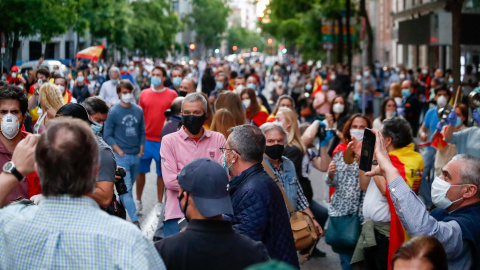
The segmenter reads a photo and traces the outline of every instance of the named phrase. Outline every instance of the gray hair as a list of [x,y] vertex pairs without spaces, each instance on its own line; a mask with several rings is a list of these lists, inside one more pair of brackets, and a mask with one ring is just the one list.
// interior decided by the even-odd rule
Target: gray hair
[[191,81],[192,83],[193,88],[196,92],[197,85],[197,83],[194,77],[193,79],[191,76],[187,76],[184,78],[182,79],[186,81]]
[[409,122],[402,117],[392,117],[383,121],[383,125],[382,134],[385,137],[390,137],[392,140],[393,147],[397,149],[402,148],[408,145],[413,142],[412,130]]
[[201,101],[202,103],[202,108],[205,114],[206,112],[207,114],[207,101],[203,95],[195,92],[195,93],[188,93],[182,102],[182,111],[183,109],[183,104],[187,102],[192,102]]
[[120,71],[118,67],[112,66],[109,71],[108,74],[110,75],[114,73],[117,73],[120,77]]
[[93,96],[95,97],[90,97],[84,100],[84,101],[81,105],[85,108],[87,112],[90,116],[94,114],[99,113],[104,114],[109,112],[109,108],[107,104],[102,98],[98,96]]
[[280,132],[282,135],[284,139],[284,144],[285,146],[288,145],[288,135],[284,128],[280,125],[275,123],[267,122],[260,126],[260,128],[264,134],[266,134],[270,131],[272,130],[276,130]]
[[452,158],[452,160],[459,161],[464,165],[460,167],[460,177],[463,184],[472,184],[477,186],[477,197],[480,197],[480,158],[471,155],[465,154],[458,154]]
[[266,140],[263,132],[258,127],[253,125],[247,124],[233,127],[227,131],[231,133],[228,140],[230,147],[236,151],[245,162],[258,163],[262,162],[265,149]]

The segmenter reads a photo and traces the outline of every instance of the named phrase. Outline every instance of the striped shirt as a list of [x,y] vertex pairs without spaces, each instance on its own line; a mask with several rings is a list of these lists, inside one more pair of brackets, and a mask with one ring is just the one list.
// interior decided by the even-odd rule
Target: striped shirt
[[109,215],[100,209],[93,199],[88,197],[74,198],[67,196],[49,197],[38,206],[33,205],[13,204],[0,210],[0,269],[165,269],[164,264],[151,242],[145,238],[136,226],[118,218]]

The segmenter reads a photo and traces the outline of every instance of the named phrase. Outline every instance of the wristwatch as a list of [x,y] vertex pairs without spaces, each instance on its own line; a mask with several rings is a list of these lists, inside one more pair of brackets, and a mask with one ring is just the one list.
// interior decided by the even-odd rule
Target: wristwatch
[[14,161],[10,161],[6,163],[5,163],[3,167],[3,171],[7,173],[13,174],[18,180],[19,181],[21,181],[24,177],[16,168],[14,163],[12,162]]
[[372,163],[372,165],[378,165],[378,161],[377,160],[373,160]]

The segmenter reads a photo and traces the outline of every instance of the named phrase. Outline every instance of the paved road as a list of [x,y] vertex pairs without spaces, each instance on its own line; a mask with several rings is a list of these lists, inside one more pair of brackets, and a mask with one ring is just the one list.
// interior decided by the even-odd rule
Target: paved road
[[[139,215],[139,220],[141,224],[142,230],[149,239],[152,239],[154,231],[157,225],[158,219],[154,210],[154,206],[158,202],[156,190],[156,174],[148,173],[146,179],[146,184],[142,198],[143,204],[143,208],[142,215]],[[322,238],[316,247],[328,254],[325,258],[313,258],[300,266],[302,270],[324,269],[333,270],[341,269],[340,262],[338,255],[332,251],[331,247],[325,243],[324,238]],[[325,193],[323,193],[327,190],[324,186],[324,175],[318,171],[314,170],[311,175],[312,185],[315,192],[314,199],[321,203],[324,203]],[[151,171],[155,171],[152,162],[152,167]],[[134,195],[135,193],[136,185],[134,185]]]

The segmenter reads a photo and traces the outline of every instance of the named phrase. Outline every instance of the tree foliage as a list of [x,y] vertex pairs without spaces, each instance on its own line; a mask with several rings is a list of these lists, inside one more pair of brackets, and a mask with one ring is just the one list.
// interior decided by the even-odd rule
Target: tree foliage
[[230,54],[235,52],[231,49],[234,45],[238,47],[238,51],[237,52],[243,49],[249,51],[255,46],[259,52],[264,50],[265,46],[264,40],[260,34],[237,25],[232,27],[228,29],[226,38],[228,45]]

